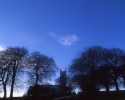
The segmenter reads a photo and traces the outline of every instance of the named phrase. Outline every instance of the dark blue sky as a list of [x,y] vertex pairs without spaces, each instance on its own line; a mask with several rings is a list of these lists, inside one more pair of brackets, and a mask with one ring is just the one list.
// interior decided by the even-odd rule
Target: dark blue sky
[[43,54],[53,57],[58,67],[63,69],[67,68],[71,63],[72,59],[76,57],[81,50],[84,50],[84,47],[87,47],[95,45],[99,45],[110,48],[113,47],[117,47],[125,50],[125,0],[0,0],[0,46],[4,48],[8,46],[24,46],[28,48],[31,52],[35,51],[39,51]]

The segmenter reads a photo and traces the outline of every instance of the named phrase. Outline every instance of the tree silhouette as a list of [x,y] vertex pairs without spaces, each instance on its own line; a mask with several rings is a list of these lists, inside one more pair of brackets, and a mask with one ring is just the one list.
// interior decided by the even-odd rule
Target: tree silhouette
[[118,48],[111,48],[113,49],[109,49],[107,55],[108,57],[106,59],[106,65],[110,67],[110,72],[109,72],[111,76],[113,81],[116,88],[116,91],[119,91],[118,82],[119,75],[118,72],[118,67],[124,64],[125,62],[124,62],[122,57],[125,55],[125,52],[122,50]]
[[[120,76],[121,75],[124,80],[124,71],[119,72],[121,71],[120,70],[125,70],[123,66],[124,64],[125,66],[125,52],[122,50],[118,48],[107,49],[100,46],[92,46],[94,47],[85,48],[85,50],[80,53],[80,56],[74,59],[70,67],[69,66],[69,71],[73,74],[73,78],[72,79],[74,82],[75,83],[81,87],[82,91],[100,91],[98,90],[102,87],[105,87],[107,92],[108,91],[109,91],[110,86],[114,86],[113,85],[116,87],[116,91],[119,91],[118,82],[118,80]],[[85,88],[88,87],[90,88]],[[120,68],[121,65],[121,69]],[[118,69],[119,68],[119,71]]]
[[55,73],[57,69],[56,65],[53,59],[47,56],[43,55],[38,52],[33,52],[29,58],[29,62],[28,60],[29,64],[29,70],[28,74],[29,78],[28,80],[29,84],[35,85],[42,84],[42,81],[43,83],[45,79],[50,79]]
[[120,77],[121,78],[123,79],[124,86],[125,84],[125,64],[124,64],[120,66],[119,66],[117,70],[118,70],[118,73]]
[[104,86],[107,92],[108,90],[109,92],[110,87],[113,86],[113,81],[111,77],[110,72],[109,66],[108,66],[104,65],[106,66],[101,66],[96,70],[96,74],[98,82],[99,82],[103,89]]
[[11,78],[11,73],[12,73],[10,69],[10,61],[8,60],[6,60],[7,55],[3,52],[5,51],[1,51],[0,54],[0,82],[3,88],[2,89],[4,92],[4,100],[6,98],[7,90],[7,85],[9,85]]
[[20,69],[23,69],[25,65],[23,64],[24,60],[24,58],[27,54],[28,52],[26,48],[22,47],[9,47],[5,50],[4,51],[4,52],[6,56],[5,61],[9,61],[9,64],[7,64],[10,69],[11,73],[11,86],[10,93],[10,97],[13,97],[14,83],[15,85],[16,78],[18,74],[16,74],[23,70]]
[[8,47],[8,48],[1,52],[0,59],[0,75],[1,81],[3,85],[4,93],[4,98],[6,98],[6,88],[9,83],[11,89],[10,92],[10,97],[13,97],[13,93],[14,87],[16,81],[16,77],[17,77],[24,67],[23,61],[24,63],[24,58],[27,54],[28,52],[26,48],[22,47]]
[[[96,77],[97,79],[95,72],[96,74],[96,69],[100,66],[102,58],[103,50],[103,48],[99,46],[92,46],[94,47],[84,48],[86,49],[82,52],[81,53],[79,58],[74,59],[72,64],[71,65],[69,69],[70,72],[73,73],[81,80],[80,83],[82,90],[87,90],[85,89],[83,88],[87,86],[84,85],[91,85],[91,89],[94,91],[99,91],[98,85],[99,85],[97,80]],[[88,77],[92,78],[90,79],[86,78]]]

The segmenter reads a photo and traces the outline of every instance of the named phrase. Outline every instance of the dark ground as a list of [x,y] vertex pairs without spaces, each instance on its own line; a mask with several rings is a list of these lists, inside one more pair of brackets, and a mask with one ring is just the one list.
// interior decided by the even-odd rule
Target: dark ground
[[84,94],[82,93],[79,94],[78,99],[79,100],[125,100],[125,91],[118,91],[120,92],[112,91],[108,92],[102,91],[101,92],[97,92],[85,93]]
[[[99,93],[94,92],[88,93],[81,93],[77,95],[74,95],[70,97],[68,96],[67,98],[63,98],[59,100],[125,100],[125,91],[121,91],[117,92],[115,91],[106,92],[102,91],[104,92],[97,92]],[[13,99],[7,98],[6,100],[54,100],[54,98],[60,98],[58,97],[51,96],[47,96],[45,97],[41,97],[37,98],[33,97],[14,97]],[[0,100],[4,100],[5,99],[0,98]]]

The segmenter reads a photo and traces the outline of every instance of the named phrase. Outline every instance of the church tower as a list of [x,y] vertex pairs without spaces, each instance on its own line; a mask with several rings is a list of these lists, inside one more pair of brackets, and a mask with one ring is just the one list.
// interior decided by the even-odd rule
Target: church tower
[[60,70],[60,90],[62,94],[65,94],[66,92],[66,70],[64,71]]

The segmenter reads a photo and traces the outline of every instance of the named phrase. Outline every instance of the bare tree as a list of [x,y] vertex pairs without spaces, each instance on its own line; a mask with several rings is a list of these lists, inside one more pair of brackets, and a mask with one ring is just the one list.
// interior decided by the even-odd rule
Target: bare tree
[[16,78],[18,74],[16,73],[19,73],[22,69],[23,67],[24,69],[24,63],[23,65],[24,59],[25,55],[26,56],[28,52],[26,48],[22,47],[8,47],[5,51],[4,49],[4,53],[6,56],[5,61],[9,61],[9,65],[8,63],[7,65],[9,68],[11,72],[11,84],[9,85],[11,85],[10,89],[11,87],[10,92],[10,97],[13,97],[14,86]]
[[118,70],[118,75],[119,73],[120,78],[122,78],[123,84],[125,87],[125,64],[124,64],[120,66],[119,66],[117,70]]
[[85,81],[83,84],[83,78],[88,72],[88,70],[86,66],[84,66],[84,63],[82,58],[80,57],[77,58],[72,61],[71,67],[70,65],[69,70],[70,74],[71,72],[72,77],[71,81],[73,85],[77,87],[77,86],[81,88],[83,90],[81,91],[86,91],[85,87],[84,89],[84,85]]
[[1,51],[0,54],[0,82],[2,86],[2,90],[4,91],[4,98],[6,98],[7,92],[7,85],[9,85],[11,76],[11,73],[9,65],[10,65],[10,61],[5,59],[7,58],[5,57],[7,57],[4,52],[5,51]]
[[119,71],[118,73],[118,67],[124,64],[125,64],[125,62],[124,62],[122,57],[125,55],[125,52],[122,50],[118,48],[111,48],[113,49],[109,49],[107,55],[106,61],[106,65],[110,67],[110,72],[109,72],[111,76],[113,81],[114,81],[114,84],[116,88],[116,91],[119,91],[118,83],[119,73],[118,75]]
[[105,65],[106,66],[101,66],[96,70],[96,74],[97,80],[100,84],[101,87],[102,85],[102,88],[105,88],[107,92],[108,91],[109,91],[111,86],[114,86],[112,78],[110,74],[110,67]]
[[100,66],[102,64],[103,54],[103,50],[105,49],[100,46],[94,46],[92,47],[86,48],[84,52],[82,53],[82,57],[81,57],[83,60],[84,65],[86,68],[86,72],[88,73],[85,73],[89,75],[86,75],[91,77],[91,82],[92,90],[95,91],[99,91],[100,84],[99,83],[97,80],[96,71]]
[[[110,49],[103,48],[99,46],[92,46],[94,47],[86,48],[80,55],[80,57],[79,57],[74,60],[73,61],[70,67],[69,66],[69,71],[75,75],[79,80],[74,80],[79,82],[77,82],[81,87],[83,91],[85,86],[86,84],[86,86],[90,84],[92,86],[92,90],[94,91],[98,91],[100,87],[104,86],[108,92],[111,85],[112,86],[114,85],[116,87],[116,91],[119,91],[119,86],[118,88],[119,83],[118,79],[122,76],[124,79],[125,72],[120,70],[124,70],[125,60],[125,52],[122,50],[118,48],[114,48]],[[89,77],[89,79],[86,78]],[[88,81],[89,83],[89,84],[87,83]]]
[[[98,69],[102,62],[103,50],[104,49],[100,46],[92,46],[94,47],[85,48],[85,49],[82,53],[81,51],[80,57],[79,57],[74,60],[73,61],[69,69],[69,71],[75,75],[76,76],[77,76],[80,82],[79,83],[83,91],[87,89],[84,89],[85,85],[90,85],[92,90],[95,91],[99,91],[99,84],[97,80],[96,74],[95,74],[97,69]],[[87,77],[90,77],[88,81]],[[91,77],[91,81],[90,79]]]
[[43,83],[45,79],[49,79],[53,77],[52,76],[56,73],[55,72],[57,69],[56,65],[53,59],[47,56],[40,54],[40,52],[33,52],[29,58],[29,62],[28,60],[29,64],[29,69],[28,73],[29,79],[29,83],[33,85],[37,85]]

